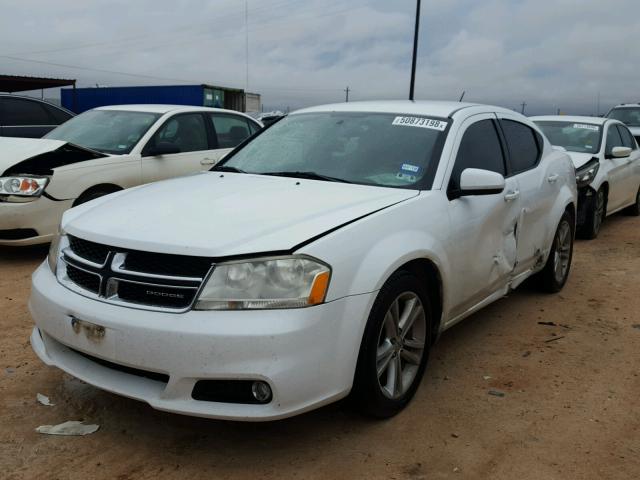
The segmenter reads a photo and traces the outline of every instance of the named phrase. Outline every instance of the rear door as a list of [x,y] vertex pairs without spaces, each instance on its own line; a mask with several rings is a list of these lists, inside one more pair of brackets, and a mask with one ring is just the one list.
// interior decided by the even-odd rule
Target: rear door
[[216,140],[216,147],[215,154],[210,156],[211,160],[210,167],[219,161],[234,148],[256,132],[259,128],[255,123],[242,116],[228,113],[220,113],[216,112],[207,114],[212,129]]
[[605,136],[606,140],[605,145],[605,152],[604,167],[608,170],[609,186],[609,191],[607,203],[607,212],[611,212],[619,209],[624,206],[628,196],[629,182],[626,177],[629,173],[629,168],[630,162],[629,157],[623,158],[614,158],[612,155],[613,148],[624,146],[622,138],[616,124],[607,121]]
[[[206,123],[208,119],[200,112],[190,112],[177,114],[167,119],[146,144],[142,151],[142,178],[145,183],[181,176],[207,169],[206,164],[217,154],[212,148],[213,141]],[[172,144],[179,148],[179,153],[155,156],[151,154],[151,150],[160,142]]]
[[39,138],[57,126],[56,120],[49,113],[42,102],[23,98],[12,98],[7,96],[0,98],[2,114],[2,136]]
[[629,205],[635,202],[640,184],[640,150],[634,138],[629,130],[624,124],[616,124],[624,146],[632,149],[631,155],[626,159],[627,163],[624,169],[624,184],[623,186],[625,199],[623,205]]
[[505,151],[499,136],[496,115],[487,113],[470,117],[461,126],[456,138],[457,149],[453,154],[455,158],[448,185],[452,232],[450,252],[454,293],[451,297],[456,299],[456,304],[451,306],[453,317],[462,314],[508,284],[516,263],[516,230],[521,201],[517,194],[519,187],[517,178],[506,178],[506,189],[501,194],[456,197],[455,192],[459,188],[461,172],[467,168],[480,168],[506,175]]
[[516,233],[517,241],[517,264],[513,274],[518,274],[531,269],[548,245],[544,245],[545,239],[550,238],[548,230],[557,226],[550,226],[548,214],[552,209],[557,193],[557,184],[560,167],[541,162],[543,143],[542,137],[530,126],[520,121],[521,117],[505,113],[499,113],[501,130],[506,142],[508,153],[508,165],[509,177],[517,179],[521,201],[521,205]]

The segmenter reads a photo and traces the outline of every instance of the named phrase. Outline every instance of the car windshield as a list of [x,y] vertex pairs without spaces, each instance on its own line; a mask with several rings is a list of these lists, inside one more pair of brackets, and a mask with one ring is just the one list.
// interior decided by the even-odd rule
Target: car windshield
[[108,154],[128,154],[141,138],[161,115],[155,113],[109,110],[89,110],[71,119],[48,133],[44,138],[66,141],[84,147]]
[[620,121],[624,123],[628,126],[635,127],[640,127],[640,107],[622,107],[620,108],[614,108],[608,115],[609,118],[615,119]]
[[587,153],[594,154],[598,152],[600,148],[601,136],[601,127],[595,124],[561,121],[536,121],[536,123],[550,141],[552,145],[560,146],[571,152]]
[[389,187],[416,189],[429,189],[446,135],[447,120],[424,116],[407,116],[400,114],[348,112],[323,112],[290,115],[284,118],[258,136],[216,169],[229,169],[248,173],[290,176]]

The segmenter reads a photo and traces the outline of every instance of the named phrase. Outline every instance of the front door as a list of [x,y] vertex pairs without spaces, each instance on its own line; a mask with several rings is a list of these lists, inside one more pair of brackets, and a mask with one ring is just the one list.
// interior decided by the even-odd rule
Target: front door
[[[519,187],[517,178],[506,178],[506,189],[501,194],[464,196],[450,200],[451,224],[453,241],[449,247],[452,269],[452,298],[457,299],[451,310],[452,316],[458,316],[481,302],[492,294],[504,288],[508,283],[515,267],[517,246],[516,233],[521,201],[518,195]],[[455,159],[448,185],[448,192],[454,192],[459,188],[461,172],[467,168],[479,168],[506,175],[504,148],[498,136],[496,115],[482,114],[468,118],[460,128],[456,141],[458,148],[453,154]]]
[[[207,169],[218,159],[212,157],[218,154],[210,147],[210,135],[207,128],[205,115],[195,112],[178,114],[168,119],[158,130],[149,141],[142,151],[142,178],[145,183],[181,176]],[[151,149],[162,142],[171,144],[180,149],[178,153],[155,156],[150,154]]]

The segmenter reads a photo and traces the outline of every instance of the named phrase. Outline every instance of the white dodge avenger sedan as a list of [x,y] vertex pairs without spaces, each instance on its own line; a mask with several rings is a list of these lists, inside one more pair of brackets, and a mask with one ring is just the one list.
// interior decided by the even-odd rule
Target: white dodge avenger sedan
[[154,408],[197,416],[243,420],[272,420],[297,414],[348,396],[367,414],[387,418],[406,406],[420,384],[430,349],[439,334],[467,316],[503,296],[534,274],[544,291],[558,292],[567,280],[571,263],[577,199],[574,167],[566,153],[555,150],[531,121],[511,111],[487,106],[457,103],[395,101],[339,104],[306,109],[287,116],[234,151],[209,172],[138,187],[97,199],[66,212],[48,259],[34,274],[30,309],[36,324],[30,343],[43,361],[102,389],[150,403]]

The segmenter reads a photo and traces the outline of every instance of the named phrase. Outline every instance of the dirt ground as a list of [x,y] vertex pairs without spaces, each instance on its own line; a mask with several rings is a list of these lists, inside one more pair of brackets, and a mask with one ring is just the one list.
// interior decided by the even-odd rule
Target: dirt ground
[[[389,421],[370,421],[336,404],[296,418],[265,424],[246,424],[205,420],[158,412],[144,404],[97,390],[41,363],[28,345],[32,323],[26,307],[31,273],[46,254],[46,249],[0,250],[0,479],[47,479],[268,478],[514,479],[640,479],[640,219],[616,215],[607,221],[597,241],[577,241],[572,273],[566,288],[558,295],[542,295],[526,287],[491,306],[446,332],[432,353],[421,387],[407,410]],[[60,423],[67,420],[83,420],[101,425],[97,433],[84,437],[53,437],[34,432],[38,425]],[[35,401],[38,392],[48,395],[55,406],[41,406]],[[488,394],[490,389],[504,392],[504,398]],[[555,326],[542,325],[538,322],[553,322]]]

